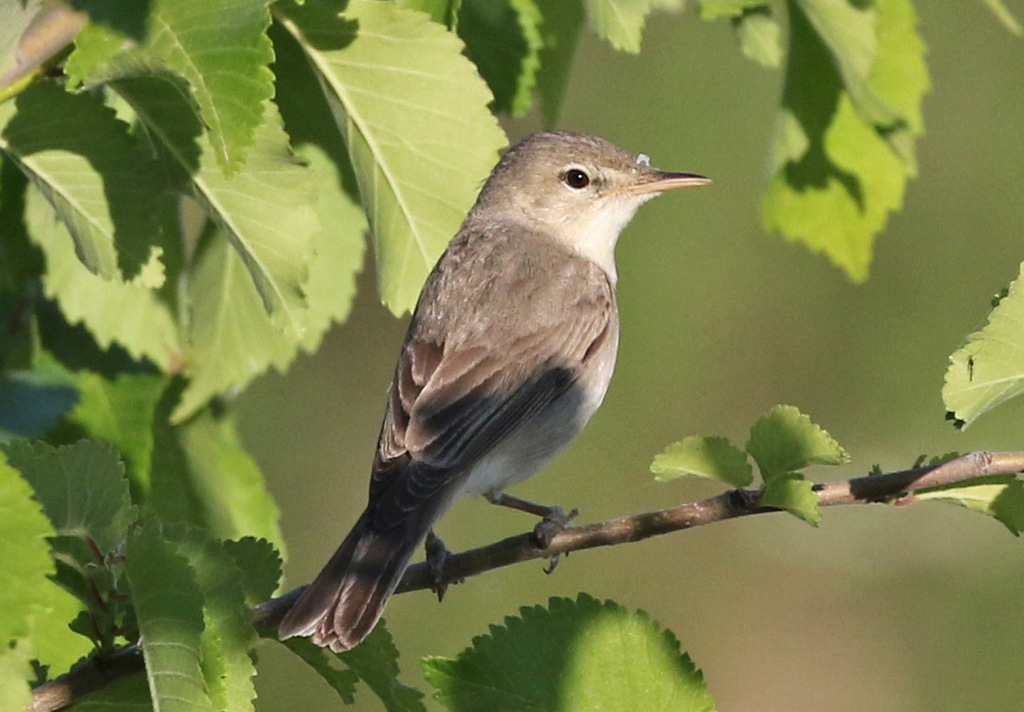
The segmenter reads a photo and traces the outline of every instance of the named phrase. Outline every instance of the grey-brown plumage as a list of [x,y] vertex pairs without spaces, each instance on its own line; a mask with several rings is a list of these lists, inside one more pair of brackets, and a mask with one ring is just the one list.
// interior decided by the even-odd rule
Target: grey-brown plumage
[[618,318],[615,297],[614,245],[619,233],[642,203],[665,190],[708,183],[702,176],[655,171],[647,162],[602,139],[565,132],[545,132],[528,137],[508,151],[489,177],[474,207],[429,276],[420,295],[394,375],[372,471],[368,506],[329,562],[288,613],[280,626],[279,636],[312,635],[316,643],[340,651],[352,648],[372,630],[413,554],[435,522],[456,498],[469,494],[495,495],[535,473],[576,436],[603,399],[614,367],[618,340]]

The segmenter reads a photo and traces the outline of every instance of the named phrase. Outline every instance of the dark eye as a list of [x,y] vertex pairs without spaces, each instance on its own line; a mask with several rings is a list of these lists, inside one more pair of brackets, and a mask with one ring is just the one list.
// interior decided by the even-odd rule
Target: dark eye
[[590,179],[586,172],[577,168],[570,168],[565,173],[563,177],[564,182],[570,187],[577,190],[587,187],[590,183]]

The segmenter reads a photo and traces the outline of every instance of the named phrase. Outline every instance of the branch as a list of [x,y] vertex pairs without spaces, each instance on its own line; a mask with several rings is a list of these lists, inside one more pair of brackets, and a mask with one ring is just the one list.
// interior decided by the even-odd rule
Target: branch
[[[441,574],[443,582],[450,583],[497,568],[535,559],[552,559],[570,552],[634,542],[660,535],[750,515],[780,511],[760,504],[760,490],[732,490],[710,498],[666,509],[621,517],[587,525],[568,527],[553,537],[549,546],[542,549],[536,546],[532,533],[520,534],[489,545],[450,556],[445,560]],[[814,485],[821,507],[899,501],[902,505],[914,502],[906,496],[920,490],[963,482],[980,477],[1024,472],[1024,452],[998,452],[978,451],[948,462],[900,471]],[[30,712],[54,712],[72,705],[85,695],[124,677],[144,672],[143,658],[132,645],[107,662],[90,659],[67,673],[34,689]],[[254,625],[262,637],[274,637],[280,621],[301,593],[301,588],[257,605]],[[437,582],[424,562],[408,567],[396,593],[433,588]]]

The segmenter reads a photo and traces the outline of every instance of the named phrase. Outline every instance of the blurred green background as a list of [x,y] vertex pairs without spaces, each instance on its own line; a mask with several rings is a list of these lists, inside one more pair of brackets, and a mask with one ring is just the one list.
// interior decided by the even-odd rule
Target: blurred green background
[[[782,76],[742,58],[728,23],[703,24],[691,13],[652,17],[640,56],[619,55],[589,35],[583,36],[560,127],[602,135],[636,152],[647,152],[659,168],[703,172],[715,180],[710,188],[660,198],[642,209],[618,245],[622,331],[619,365],[603,408],[572,447],[541,475],[515,489],[521,496],[580,509],[585,522],[701,498],[718,490],[698,482],[655,483],[646,468],[666,444],[690,434],[719,434],[743,444],[751,422],[777,402],[794,404],[837,437],[854,458],[848,467],[814,472],[820,479],[858,476],[876,462],[888,471],[909,466],[919,453],[1024,448],[1024,409],[1019,403],[999,408],[962,434],[945,422],[940,390],[948,356],[986,320],[990,297],[1015,277],[1024,254],[1024,41],[1007,33],[978,2],[917,2],[934,86],[925,103],[926,136],[919,145],[920,174],[878,242],[870,280],[855,286],[822,258],[761,231],[759,210]],[[536,562],[482,575],[450,590],[442,605],[425,591],[398,596],[385,616],[402,651],[404,679],[422,686],[418,656],[454,654],[519,607],[583,591],[646,611],[675,632],[699,666],[722,712],[1020,710],[1024,704],[1024,545],[991,519],[934,503],[906,508],[863,506],[827,510],[817,531],[786,515],[758,516],[626,546],[575,554],[547,577]],[[364,506],[369,468],[390,376],[405,327],[374,302],[372,268],[364,276],[352,318],[329,334],[319,353],[256,383],[239,402],[243,433],[279,501],[289,545],[288,587],[310,580]],[[259,710],[339,709],[341,702],[294,657],[266,642],[259,667]],[[481,500],[458,503],[438,530],[453,551],[475,546],[533,527],[526,516],[493,508]],[[533,118],[505,123],[513,140],[542,126]],[[354,709],[381,708],[365,690]]]

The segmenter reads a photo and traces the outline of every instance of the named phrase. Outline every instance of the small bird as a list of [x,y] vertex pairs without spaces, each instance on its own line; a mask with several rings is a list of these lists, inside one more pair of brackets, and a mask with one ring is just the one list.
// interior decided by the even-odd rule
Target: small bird
[[645,155],[634,156],[604,139],[569,132],[549,131],[528,136],[506,152],[485,183],[474,206],[424,284],[395,368],[372,470],[367,507],[336,552],[282,620],[279,637],[312,636],[315,643],[339,652],[351,649],[371,632],[416,550],[452,503],[465,495],[483,495],[492,502],[544,515],[560,512],[504,494],[503,490],[530,477],[572,441],[602,402],[615,366],[619,335],[614,248],[620,233],[643,203],[665,191],[708,184],[702,175],[656,171]]

